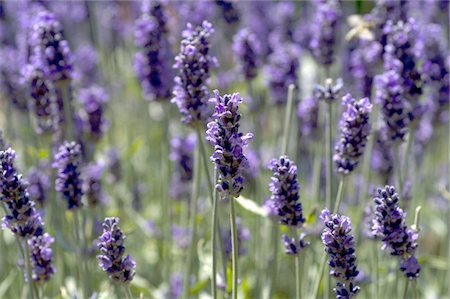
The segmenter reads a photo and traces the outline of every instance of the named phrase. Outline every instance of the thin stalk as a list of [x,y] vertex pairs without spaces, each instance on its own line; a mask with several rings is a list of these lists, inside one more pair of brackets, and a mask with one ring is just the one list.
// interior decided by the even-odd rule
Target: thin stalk
[[70,81],[68,80],[65,80],[57,82],[57,86],[61,93],[62,99],[63,99],[64,119],[65,122],[64,127],[64,138],[67,140],[73,140],[75,136],[74,132],[73,117],[72,101],[70,89]]
[[238,297],[238,254],[237,233],[236,218],[234,198],[230,198],[230,220],[232,239],[232,299],[237,299]]
[[132,299],[134,298],[128,285],[123,285],[127,298],[128,299]]
[[289,143],[289,139],[290,131],[292,123],[291,124],[291,119],[294,103],[294,95],[295,87],[292,83],[288,88],[288,92],[287,105],[286,109],[284,126],[283,131],[282,155],[287,155]]
[[372,254],[373,256],[372,261],[373,259],[372,272],[373,273],[375,273],[375,280],[373,284],[372,285],[372,298],[379,298],[379,274],[378,255],[378,250],[377,246],[373,246]]
[[326,167],[326,207],[331,209],[332,204],[331,200],[333,187],[332,176],[332,102],[327,102],[327,114],[326,137],[326,153],[327,157],[326,162],[327,160]]
[[30,252],[29,247],[27,243],[27,240],[24,240],[23,245],[25,249],[25,253],[24,258],[26,262],[26,266],[27,276],[29,287],[29,291],[32,299],[36,298],[35,297],[34,286],[33,288],[32,272],[30,258]]
[[344,189],[345,185],[346,177],[345,175],[342,175],[340,181],[336,198],[335,206],[333,212],[333,213],[337,213],[339,212],[339,208],[343,197]]
[[[214,191],[213,194],[212,220],[211,240],[212,260],[212,269],[211,284],[212,294],[214,299],[217,299],[217,288],[216,275],[217,271],[216,266],[217,254],[215,248],[217,235],[216,231],[217,227],[217,191]],[[217,182],[217,171],[215,171],[214,174],[215,179]]]
[[189,299],[189,282],[191,273],[192,265],[194,259],[195,251],[195,242],[197,226],[196,223],[196,212],[197,204],[200,182],[200,148],[198,144],[196,147],[195,159],[195,163],[193,173],[193,178],[192,191],[190,203],[190,211],[189,226],[191,230],[191,240],[188,254],[186,267],[184,275],[183,284],[184,286],[182,299]]
[[[82,242],[80,236],[80,230],[81,228],[79,219],[78,215],[78,211],[74,211],[73,213],[74,223],[74,230],[76,246],[77,260],[78,260],[82,261],[83,259],[81,252],[82,248]],[[76,262],[77,276],[78,287],[81,287],[83,292],[85,292],[85,288],[82,286],[81,271],[80,272],[82,265],[80,262]]]
[[166,105],[163,108],[164,113],[163,118],[163,141],[161,145],[161,180],[162,178],[161,187],[161,193],[163,217],[163,246],[162,244],[163,262],[164,267],[163,274],[163,281],[168,281],[171,266],[170,243],[170,208],[167,184],[166,183],[170,181],[169,163],[169,149],[170,145],[169,136],[169,110],[170,106]]
[[400,145],[398,144],[397,143],[394,147],[394,167],[396,172],[399,190],[399,194],[402,194],[403,190],[403,183],[402,168],[400,156]]
[[406,281],[403,293],[403,297],[402,298],[406,299],[408,298],[407,295],[409,284],[409,279],[406,280],[408,281]]

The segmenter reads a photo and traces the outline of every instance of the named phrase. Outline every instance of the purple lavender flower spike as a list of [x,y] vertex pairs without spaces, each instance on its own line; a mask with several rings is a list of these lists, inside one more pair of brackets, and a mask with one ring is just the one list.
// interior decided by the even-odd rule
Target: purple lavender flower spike
[[83,183],[82,188],[83,192],[86,196],[89,206],[94,207],[105,204],[106,200],[106,196],[103,191],[102,184],[102,178],[104,170],[104,166],[94,162],[92,162],[86,166],[83,171]]
[[300,131],[302,136],[314,139],[317,135],[317,131],[319,124],[319,102],[317,98],[313,97],[307,97],[299,102],[297,110],[297,115],[300,127]]
[[89,86],[92,82],[96,80],[98,76],[97,72],[97,68],[99,60],[96,50],[92,45],[88,44],[83,44],[77,48],[74,53],[74,68],[73,77],[74,81],[77,86],[85,87]]
[[[237,240],[238,254],[239,256],[243,256],[247,254],[248,250],[245,246],[245,242],[249,241],[251,237],[250,232],[247,228],[243,227],[242,223],[240,218],[237,218],[236,221]],[[225,247],[224,250],[227,257],[229,259],[231,258],[232,250],[232,240],[231,231],[229,230],[227,231],[223,231],[222,234],[222,239]]]
[[351,233],[352,227],[350,218],[336,214],[332,214],[325,208],[321,213],[320,217],[324,223],[325,227],[322,233],[322,241],[325,246],[325,251],[329,257],[330,275],[337,280],[336,287],[332,290],[336,293],[336,298],[341,299],[354,297],[360,290],[359,286],[356,285],[356,278],[359,272],[356,264],[355,243],[353,235]]
[[144,6],[143,13],[137,21],[135,25],[135,44],[138,50],[135,57],[134,68],[146,99],[151,100],[164,100],[170,97],[172,87],[171,83],[172,75],[171,69],[169,64],[172,59],[169,41],[167,36],[168,30],[166,26],[167,18],[161,2],[157,1],[152,1],[151,5],[145,1]]
[[287,156],[282,156],[278,159],[274,159],[270,162],[269,169],[272,171],[273,175],[269,184],[269,189],[272,194],[270,200],[267,205],[276,215],[281,224],[294,227],[301,227],[305,221],[303,214],[302,205],[299,199],[299,191],[300,187],[297,181],[297,167],[293,161],[289,160]]
[[84,110],[82,116],[83,123],[85,124],[85,129],[92,140],[97,141],[102,137],[107,127],[107,123],[104,117],[104,106],[109,100],[105,90],[99,86],[94,85],[90,87],[80,90],[78,100],[83,106]]
[[21,67],[26,63],[26,59],[22,55],[18,55],[19,49],[12,46],[3,46],[2,44],[2,48],[0,51],[0,80],[2,92],[8,99],[12,104],[16,108],[21,111],[28,111],[27,98],[24,92],[25,88],[23,80],[21,80]]
[[406,214],[399,206],[399,197],[393,186],[385,186],[384,190],[380,188],[377,191],[377,195],[374,199],[376,209],[372,227],[372,232],[374,236],[381,238],[383,243],[382,250],[387,250],[391,255],[400,257],[400,269],[408,279],[414,279],[418,277],[421,268],[414,256],[414,252],[418,245],[417,242],[418,232],[406,226]]
[[16,157],[15,151],[9,148],[4,151],[0,151],[0,199],[6,206],[9,212],[2,220],[2,228],[9,228],[13,234],[20,238],[29,238],[35,235],[41,235],[43,232],[43,224],[40,216],[35,209],[35,204],[30,198],[27,188],[27,183],[23,180],[22,175],[18,173],[14,165]]
[[369,116],[372,109],[372,105],[367,97],[358,101],[356,101],[349,93],[343,97],[343,101],[342,103],[346,108],[340,121],[340,131],[341,137],[336,146],[333,159],[340,174],[346,175],[352,172],[357,166],[362,155],[363,155],[368,136],[369,136],[371,128],[369,121]]
[[169,158],[175,163],[175,167],[173,176],[171,184],[170,193],[173,198],[178,199],[189,194],[189,182],[191,182],[193,177],[193,153],[195,148],[196,140],[195,135],[192,134],[186,137],[175,137],[170,141],[171,150]]
[[343,82],[341,78],[337,79],[334,83],[332,79],[328,78],[325,82],[324,86],[319,85],[315,86],[313,93],[314,97],[319,100],[322,101],[330,102],[334,102],[338,100],[338,97],[343,87]]
[[261,46],[259,41],[254,34],[245,28],[240,30],[235,36],[233,42],[233,51],[236,58],[241,73],[246,80],[250,81],[256,77],[258,69],[261,64]]
[[294,237],[295,238],[291,238],[286,235],[282,235],[283,244],[285,248],[285,253],[288,255],[292,256],[296,256],[310,245],[311,244],[304,239],[306,235],[302,233],[299,237],[298,240]]
[[286,103],[287,99],[288,87],[291,84],[298,87],[298,78],[297,73],[299,66],[300,49],[292,43],[287,42],[277,46],[268,58],[268,64],[265,70],[267,77],[267,83],[269,88],[270,100],[273,104],[280,105]]
[[243,188],[244,179],[242,173],[244,168],[248,168],[248,161],[243,151],[253,137],[251,133],[244,134],[239,131],[241,115],[238,110],[238,105],[243,101],[238,92],[231,95],[220,96],[218,91],[214,90],[215,98],[211,100],[216,104],[213,116],[213,120],[207,124],[206,138],[214,147],[214,152],[210,159],[214,163],[219,176],[217,188],[223,199],[230,199],[238,197]]
[[312,32],[309,47],[318,63],[325,66],[328,66],[332,64],[334,60],[334,49],[337,33],[337,25],[341,15],[341,11],[339,1],[335,0],[326,0],[322,1],[315,1],[316,9],[315,18],[314,16],[311,30]]
[[65,40],[60,22],[56,19],[55,15],[49,11],[41,7],[37,12],[31,31],[30,44],[32,46],[33,56],[37,59],[42,59],[44,63],[46,75],[54,82],[68,80],[72,78],[72,55],[67,40]]
[[28,183],[28,190],[30,198],[37,204],[42,208],[47,200],[47,193],[50,188],[50,179],[48,174],[41,168],[32,168],[29,172],[27,177]]
[[219,0],[215,0],[216,4],[221,8],[221,12],[223,17],[226,22],[227,23],[231,25],[232,24],[238,23],[240,19],[240,13],[233,2],[234,1]]
[[376,93],[376,103],[381,106],[381,111],[386,125],[385,127],[387,139],[394,143],[403,141],[408,131],[408,126],[410,122],[411,107],[408,101],[404,97],[404,92],[401,79],[398,73],[392,70],[384,73],[375,77]]
[[53,252],[51,248],[51,244],[55,241],[49,234],[45,233],[44,234],[35,236],[28,240],[28,245],[30,249],[30,255],[32,271],[32,279],[37,282],[45,282],[49,280],[56,272],[54,267],[52,263],[53,261]]
[[168,291],[167,299],[177,299],[181,297],[183,292],[183,275],[180,273],[173,273],[170,278],[170,287]]
[[192,234],[190,229],[189,228],[181,227],[173,225],[171,228],[171,231],[172,237],[174,241],[178,248],[182,250],[186,250],[189,246],[191,242],[191,236]]
[[99,248],[102,254],[97,256],[97,259],[101,268],[106,272],[111,280],[118,283],[127,284],[131,282],[135,274],[136,263],[130,255],[124,257],[125,249],[124,242],[126,238],[118,225],[119,223],[119,218],[105,218],[103,225],[103,233],[99,238],[98,248]]
[[57,169],[57,176],[55,184],[56,190],[61,193],[63,197],[67,200],[67,208],[70,210],[81,208],[83,204],[81,200],[83,195],[82,186],[82,181],[80,173],[81,155],[81,148],[78,143],[65,141],[59,148],[55,156],[52,167]]
[[394,156],[392,147],[390,143],[388,142],[384,127],[375,133],[375,142],[374,147],[372,153],[372,158],[371,165],[372,169],[379,173],[380,177],[384,178],[387,182],[391,176],[393,172],[394,162]]
[[210,22],[204,21],[201,26],[194,27],[190,24],[187,25],[187,29],[182,33],[183,39],[181,43],[180,53],[176,56],[175,61],[174,68],[178,70],[178,75],[174,78],[175,86],[173,92],[174,98],[170,101],[176,104],[182,116],[183,123],[194,125],[205,122],[210,115],[210,111],[208,106],[209,92],[207,85],[209,81],[210,73],[210,69],[217,65],[217,59],[210,54],[210,44],[209,40],[214,30]]

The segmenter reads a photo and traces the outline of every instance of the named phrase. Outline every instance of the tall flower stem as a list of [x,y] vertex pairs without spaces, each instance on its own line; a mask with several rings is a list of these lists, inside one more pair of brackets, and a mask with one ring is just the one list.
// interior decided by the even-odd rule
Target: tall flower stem
[[373,283],[372,284],[372,298],[379,298],[379,273],[378,254],[378,250],[377,246],[373,246],[372,255],[372,273],[376,274],[375,275],[375,279]]
[[73,115],[72,102],[70,86],[70,80],[59,81],[56,85],[60,92],[63,100],[64,118],[65,123],[64,126],[64,138],[67,140],[73,140],[75,136],[74,132]]
[[124,287],[125,292],[127,297],[127,299],[132,299],[134,298],[128,285],[123,285]]
[[403,297],[401,297],[405,299],[409,298],[407,296],[409,284],[409,280],[408,279],[405,283],[404,291],[403,292]]
[[195,243],[197,226],[196,223],[196,217],[197,203],[199,191],[200,183],[200,147],[197,143],[195,155],[195,163],[193,173],[193,180],[191,197],[190,204],[190,212],[189,225],[191,232],[191,240],[188,254],[186,267],[183,280],[183,284],[184,286],[182,299],[189,299],[189,284],[192,267],[193,262],[195,253]]
[[332,102],[327,102],[327,115],[326,138],[326,153],[327,157],[326,168],[327,169],[326,176],[326,207],[331,208],[331,200],[333,187],[332,182]]
[[338,189],[338,194],[337,192],[336,200],[334,208],[333,213],[337,213],[339,212],[339,208],[343,197],[344,190],[346,178],[346,176],[342,175],[340,181]]
[[402,168],[400,156],[400,144],[396,144],[394,147],[394,167],[396,172],[398,183],[399,188],[399,192],[402,193],[403,191],[403,185]]
[[[295,276],[296,294],[296,299],[301,299],[301,280],[300,261],[300,257],[298,253],[295,257]],[[291,230],[291,234],[295,237],[297,235],[297,231],[296,228],[292,228]]]
[[[212,294],[214,299],[217,299],[217,288],[216,275],[217,271],[216,267],[217,253],[215,249],[217,235],[216,231],[217,227],[217,191],[214,191],[213,194],[212,218],[211,242],[212,258],[212,265],[211,286]],[[217,171],[214,171],[214,175],[216,182],[217,180]]]
[[27,243],[27,240],[24,240],[23,245],[25,249],[24,259],[26,262],[27,280],[28,280],[29,288],[29,292],[32,299],[36,298],[35,297],[35,293],[33,285],[32,274],[32,272],[30,260],[30,252],[29,247]]
[[236,218],[234,198],[230,198],[230,220],[232,240],[232,299],[237,299],[238,297],[238,254],[237,233]]
[[169,156],[169,150],[170,144],[169,133],[170,107],[167,102],[163,104],[168,104],[163,107],[164,112],[162,126],[163,124],[163,141],[161,145],[161,192],[163,219],[163,251],[162,249],[164,263],[163,278],[164,281],[168,281],[170,270],[171,265],[170,254],[170,211],[170,207],[167,184],[170,180],[170,173],[169,169],[170,165]]
[[75,211],[73,212],[74,224],[74,232],[76,245],[77,249],[76,250],[78,262],[76,263],[77,273],[77,277],[78,287],[82,287],[83,292],[85,292],[85,288],[82,285],[81,273],[82,269],[82,263],[83,259],[82,254],[82,243],[83,243],[80,236],[80,231],[82,228],[80,224],[79,217],[79,211]]

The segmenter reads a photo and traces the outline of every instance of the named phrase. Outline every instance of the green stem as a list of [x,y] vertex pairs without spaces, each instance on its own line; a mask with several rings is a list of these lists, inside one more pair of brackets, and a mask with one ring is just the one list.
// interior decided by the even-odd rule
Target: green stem
[[[74,222],[74,229],[76,246],[77,260],[81,261],[83,260],[82,253],[82,243],[83,243],[80,237],[80,232],[81,228],[78,214],[79,212],[74,210],[73,214]],[[82,288],[83,293],[85,292],[85,288],[82,286],[81,273],[82,266],[82,262],[76,262],[77,276],[77,280],[78,284],[77,286]]]
[[184,285],[182,298],[185,299],[189,298],[189,289],[190,291],[189,282],[191,273],[192,265],[194,259],[195,251],[195,243],[197,226],[196,223],[196,212],[200,181],[200,148],[197,144],[195,156],[195,163],[193,173],[193,181],[191,197],[190,204],[190,212],[189,225],[191,232],[191,240],[188,254],[186,267],[184,275],[183,284]]
[[127,298],[128,299],[132,299],[134,298],[128,285],[123,285]]
[[23,243],[23,245],[25,249],[25,253],[24,258],[26,262],[26,268],[28,281],[29,287],[29,291],[32,299],[36,298],[35,297],[35,294],[33,284],[32,276],[32,272],[30,260],[30,252],[28,244],[26,238]]
[[301,299],[301,279],[300,262],[300,257],[298,254],[295,258],[296,279],[296,297],[297,299]]
[[343,197],[344,189],[345,185],[346,177],[345,175],[342,175],[340,181],[336,198],[335,206],[333,212],[334,214],[339,212],[339,208]]
[[171,262],[170,247],[170,215],[170,208],[168,192],[168,188],[166,183],[170,181],[169,162],[169,149],[170,145],[169,136],[169,110],[170,106],[166,105],[163,108],[164,113],[163,118],[163,137],[164,139],[161,145],[161,189],[161,193],[163,216],[163,245],[162,243],[163,263],[164,267],[163,274],[163,281],[168,281],[170,273]]
[[373,260],[372,273],[375,273],[375,280],[373,284],[372,285],[372,298],[379,298],[379,274],[378,255],[378,250],[377,246],[373,246],[373,251],[372,249],[373,256]]
[[398,189],[399,187],[398,193],[401,194],[402,194],[403,190],[403,185],[402,168],[400,156],[400,149],[401,149],[399,144],[396,144],[394,147],[394,167],[396,172],[398,184]]
[[289,139],[290,131],[292,123],[291,124],[291,119],[294,103],[294,95],[295,87],[292,83],[288,88],[288,94],[284,125],[283,132],[282,154],[287,155],[289,143]]
[[64,138],[67,140],[72,140],[75,138],[73,120],[73,116],[72,101],[70,89],[70,81],[68,80],[65,80],[57,82],[57,86],[60,92],[63,100],[64,118],[65,123],[64,126]]
[[234,198],[230,198],[230,220],[232,240],[232,297],[233,299],[237,299],[238,297],[238,252],[237,235],[236,216],[235,209]]
[[409,284],[409,279],[406,280],[408,281],[406,281],[404,290],[403,294],[403,298],[406,299],[408,298],[407,295]]
[[333,187],[332,176],[332,102],[327,102],[327,110],[326,143],[326,153],[327,157],[326,170],[327,168],[326,177],[326,207],[331,209],[332,204],[331,200]]
[[[215,299],[217,299],[217,287],[216,276],[217,270],[216,268],[217,252],[215,249],[217,235],[216,231],[217,227],[217,191],[214,191],[213,196],[212,218],[211,242],[212,258],[212,267],[211,286],[213,297]],[[217,182],[217,171],[215,171],[215,179]]]

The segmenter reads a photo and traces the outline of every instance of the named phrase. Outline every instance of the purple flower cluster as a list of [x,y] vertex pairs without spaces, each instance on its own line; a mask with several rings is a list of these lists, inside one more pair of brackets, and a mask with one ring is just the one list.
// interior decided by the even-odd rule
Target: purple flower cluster
[[269,168],[272,172],[271,182],[269,184],[269,189],[272,194],[267,204],[270,208],[270,214],[275,215],[281,224],[296,227],[301,227],[304,222],[302,205],[299,199],[299,191],[300,187],[297,181],[297,167],[294,162],[290,160],[287,156],[282,156],[278,159],[273,159],[270,163]]
[[317,98],[313,97],[306,97],[298,103],[297,114],[298,120],[300,127],[300,131],[302,136],[310,138],[315,138],[317,135],[317,130],[319,123],[319,102]]
[[0,79],[2,94],[7,97],[14,107],[21,111],[27,111],[28,107],[27,103],[27,99],[24,92],[23,80],[21,80],[21,72],[20,68],[25,64],[25,60],[22,55],[18,55],[18,49],[12,46],[3,46],[0,50]]
[[309,45],[309,47],[318,63],[325,66],[328,66],[332,64],[334,60],[334,50],[337,34],[337,27],[341,12],[340,5],[338,0],[323,0],[321,1],[315,1],[316,9],[315,15],[313,19],[313,23],[311,25],[311,39]]
[[107,151],[106,156],[106,164],[108,176],[108,181],[111,183],[115,183],[121,180],[122,176],[122,169],[121,165],[120,154],[118,150],[114,148],[112,148]]
[[298,238],[290,238],[289,236],[285,235],[282,236],[283,244],[285,248],[285,252],[287,255],[296,256],[300,254],[300,252],[307,248],[310,244],[309,242],[305,241],[305,237],[306,235],[302,233]]
[[28,182],[28,190],[30,198],[41,207],[43,207],[47,199],[47,193],[50,188],[50,179],[48,174],[41,168],[32,168],[28,174],[27,178]]
[[411,107],[408,101],[405,100],[404,96],[404,92],[402,84],[402,80],[397,72],[391,70],[375,77],[376,93],[376,103],[381,106],[381,110],[385,124],[385,132],[388,140],[395,143],[403,141],[408,131],[408,125],[411,119]]
[[393,172],[394,162],[394,156],[392,147],[390,143],[388,142],[384,128],[375,132],[375,140],[374,147],[372,152],[371,165],[372,169],[379,173],[380,177],[384,178],[386,183],[387,183]]
[[355,169],[359,162],[360,157],[363,155],[368,136],[369,136],[371,128],[369,121],[369,116],[372,109],[372,105],[367,97],[358,101],[356,101],[349,93],[342,98],[342,103],[346,109],[343,114],[340,121],[340,139],[335,148],[335,152],[333,156],[333,161],[335,162],[338,172],[344,175],[351,173]]
[[257,75],[257,71],[261,64],[261,49],[260,42],[252,32],[251,32],[246,28],[240,30],[235,36],[233,42],[233,51],[236,58],[239,69],[241,74],[243,74],[245,79],[249,81],[253,80]]
[[384,189],[378,188],[377,195],[374,199],[376,209],[372,227],[373,236],[380,237],[383,242],[382,249],[388,251],[391,255],[400,257],[400,268],[407,278],[414,279],[419,276],[420,266],[414,255],[415,250],[417,247],[418,232],[406,226],[406,214],[399,206],[399,197],[393,186],[385,186]]
[[35,208],[35,204],[31,199],[27,190],[27,183],[23,180],[22,175],[18,173],[14,165],[16,154],[14,150],[9,148],[4,151],[0,151],[0,199],[6,206],[9,213],[2,220],[2,228],[9,228],[13,234],[20,238],[30,238],[35,235],[39,235],[43,233],[43,225],[41,217]]
[[135,44],[138,49],[135,58],[134,65],[135,71],[144,93],[145,97],[150,100],[164,100],[170,97],[172,85],[171,84],[172,75],[169,63],[172,58],[167,33],[168,31],[166,27],[167,19],[162,3],[158,1],[152,1],[152,4],[144,4],[150,8],[145,8],[143,13],[136,23],[135,28]]
[[183,39],[181,43],[180,53],[176,56],[175,61],[174,68],[178,70],[178,75],[174,78],[175,86],[173,91],[174,97],[171,102],[176,104],[183,117],[182,120],[184,124],[193,124],[205,122],[210,114],[210,110],[208,106],[209,95],[208,84],[211,68],[217,65],[217,59],[210,54],[210,44],[209,40],[214,30],[210,22],[204,21],[201,26],[194,27],[190,24],[187,25],[187,29],[182,32]]
[[328,78],[325,82],[324,86],[318,85],[315,86],[313,93],[315,98],[321,101],[332,102],[338,101],[337,100],[339,95],[343,87],[343,82],[340,78],[333,82],[333,80]]
[[74,142],[65,141],[59,148],[55,156],[52,166],[57,169],[57,176],[55,184],[56,191],[60,192],[67,201],[67,207],[69,210],[81,208],[83,204],[82,199],[83,192],[82,187],[82,181],[80,173],[80,167],[82,154],[80,145]]
[[243,188],[244,179],[242,173],[243,169],[248,168],[248,161],[243,151],[253,137],[251,133],[244,134],[239,131],[241,115],[238,110],[238,106],[243,101],[238,92],[231,95],[220,96],[218,91],[215,89],[215,112],[213,115],[213,120],[207,124],[207,135],[206,139],[214,146],[214,152],[210,159],[214,162],[219,176],[217,188],[223,198],[230,199],[238,197]]
[[55,241],[49,234],[45,233],[43,234],[34,236],[28,240],[28,245],[30,249],[30,255],[32,270],[32,279],[37,282],[45,282],[49,280],[55,273],[55,269],[52,264],[53,256],[53,252],[51,248],[51,244]]
[[31,28],[30,44],[32,48],[32,54],[34,58],[43,62],[45,74],[54,82],[58,81],[71,79],[72,75],[72,58],[68,43],[64,38],[61,25],[53,13],[43,8],[39,8],[35,17],[33,25]]
[[102,224],[103,232],[99,239],[98,247],[102,254],[97,256],[97,259],[101,268],[106,272],[111,280],[115,282],[126,284],[131,282],[135,274],[136,263],[130,255],[123,257],[125,252],[124,240],[126,238],[118,225],[119,223],[119,218],[106,218]]
[[276,105],[280,105],[287,102],[288,86],[291,84],[298,86],[298,78],[297,73],[299,66],[300,49],[292,43],[285,42],[287,43],[280,43],[268,57],[268,64],[265,70],[266,74],[270,97],[271,102]]
[[83,179],[82,190],[86,197],[89,206],[94,207],[105,204],[106,200],[106,196],[103,191],[102,184],[102,178],[104,170],[104,166],[94,162],[89,163],[83,170]]
[[234,4],[233,1],[219,0],[215,0],[216,4],[221,8],[222,15],[225,21],[229,24],[234,24],[239,22],[240,18],[240,13],[239,11]]
[[104,118],[104,106],[108,101],[108,96],[105,90],[99,86],[93,85],[92,87],[86,88],[80,90],[78,100],[83,106],[84,110],[82,115],[82,119],[84,126],[85,131],[89,134],[90,138],[95,141],[99,140],[102,136],[107,126],[107,122]]
[[171,230],[171,232],[172,238],[178,248],[182,250],[186,250],[189,246],[191,242],[192,234],[191,229],[189,228],[172,225]]
[[336,288],[333,289],[338,299],[351,298],[355,296],[361,289],[354,283],[359,273],[356,263],[355,244],[354,238],[351,233],[352,227],[350,218],[336,214],[332,214],[325,208],[321,213],[320,217],[324,223],[325,227],[322,233],[322,241],[325,246],[325,252],[329,255],[330,276],[334,277],[337,281]]
[[189,194],[189,182],[191,182],[193,177],[193,153],[195,148],[196,140],[195,135],[190,135],[186,137],[175,137],[170,141],[171,150],[169,158],[175,163],[175,167],[174,172],[172,179],[170,191],[171,196],[178,199]]
[[77,86],[86,87],[92,84],[98,77],[97,68],[99,60],[98,55],[96,49],[92,45],[88,44],[82,44],[75,50],[74,55],[74,67],[73,78]]
[[[239,256],[243,256],[247,254],[248,250],[244,246],[245,242],[249,241],[251,237],[250,232],[247,228],[243,227],[242,223],[240,218],[237,218],[236,221],[237,243],[237,248],[238,254]],[[227,258],[229,259],[231,258],[232,250],[232,239],[231,230],[227,230],[229,231],[223,231],[222,234],[222,238],[224,245],[224,250]]]

